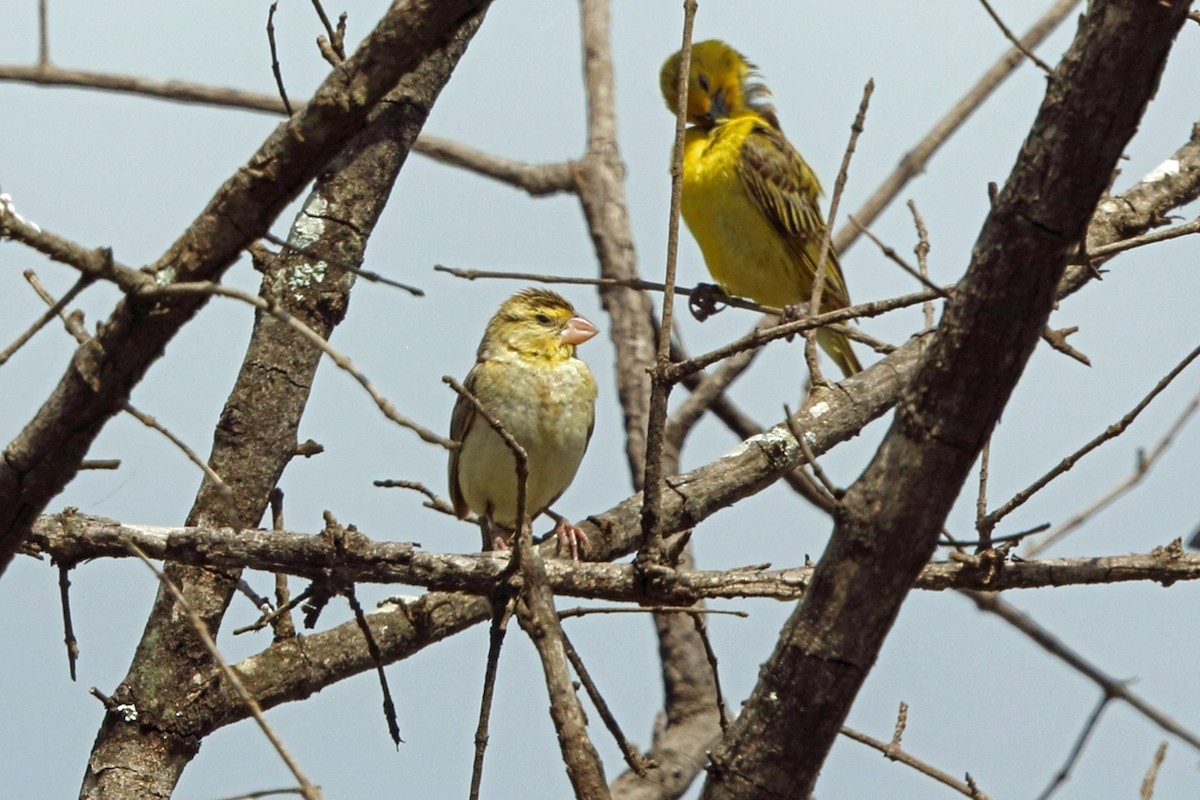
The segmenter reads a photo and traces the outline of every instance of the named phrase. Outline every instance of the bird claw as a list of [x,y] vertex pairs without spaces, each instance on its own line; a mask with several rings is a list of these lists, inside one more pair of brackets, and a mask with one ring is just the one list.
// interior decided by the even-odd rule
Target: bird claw
[[591,546],[590,541],[583,529],[568,522],[565,518],[559,517],[554,530],[554,534],[557,540],[556,549],[556,554],[561,554],[565,542],[573,561],[579,561],[580,552],[586,552]]
[[726,302],[728,296],[719,286],[709,283],[698,283],[689,297],[688,306],[691,313],[696,320],[702,322],[727,307]]
[[[808,313],[808,304],[790,304],[783,307],[782,311],[777,324],[783,324],[804,318]],[[789,344],[794,338],[795,334],[790,334],[784,338]]]

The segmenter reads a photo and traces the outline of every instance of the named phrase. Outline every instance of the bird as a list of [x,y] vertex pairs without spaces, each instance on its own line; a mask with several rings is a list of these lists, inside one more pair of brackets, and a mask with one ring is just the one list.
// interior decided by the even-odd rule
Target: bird
[[[692,45],[688,82],[681,204],[681,214],[702,252],[709,272],[726,294],[750,298],[755,302],[784,309],[787,316],[794,315],[799,305],[810,301],[826,224],[818,203],[822,190],[815,173],[783,134],[766,85],[760,82],[756,67],[724,41],[708,40]],[[824,313],[851,305],[836,252],[830,247],[826,257],[825,278],[820,309]],[[847,337],[824,327],[817,331],[817,341],[847,377],[862,370]],[[678,84],[683,51],[668,57],[660,72],[660,87],[668,109],[678,114]]]
[[[488,324],[476,353],[476,360],[463,385],[527,452],[526,512],[530,522],[544,513],[554,519],[560,553],[565,544],[574,560],[591,545],[583,531],[550,509],[572,482],[584,456],[594,428],[597,385],[589,367],[576,356],[576,348],[597,334],[597,327],[577,313],[569,301],[553,291],[529,287],[504,301]],[[508,550],[518,525],[516,460],[512,451],[466,397],[459,395],[452,414],[449,437],[461,444],[450,452],[448,470],[450,498],[456,515],[464,520],[470,511],[479,516],[485,550]]]

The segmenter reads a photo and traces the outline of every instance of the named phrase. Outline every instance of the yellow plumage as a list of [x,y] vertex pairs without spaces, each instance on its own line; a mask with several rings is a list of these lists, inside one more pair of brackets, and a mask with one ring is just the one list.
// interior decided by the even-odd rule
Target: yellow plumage
[[[770,91],[754,81],[754,67],[725,42],[711,40],[693,44],[688,84],[687,121],[683,163],[681,212],[704,256],[709,272],[725,292],[782,309],[810,301],[825,223],[818,203],[822,187],[812,170],[783,135],[773,108],[766,101]],[[849,298],[836,253],[831,248],[826,258],[826,277],[820,311],[826,312],[849,306]],[[846,337],[824,328],[817,333],[819,343],[848,377],[862,369]],[[677,52],[666,61],[660,73],[660,87],[669,109],[676,112],[681,55]]]
[[[575,356],[576,346],[593,337],[598,330],[557,293],[530,288],[506,300],[491,319],[477,351],[477,360],[463,384],[524,448],[529,459],[525,509],[530,521],[545,512],[557,518],[556,533],[577,558],[579,544],[588,544],[583,532],[549,510],[575,477],[593,431],[596,384],[588,367]],[[453,412],[449,436],[462,444],[450,454],[448,473],[451,501],[458,516],[463,519],[470,510],[481,516],[485,531],[485,548],[506,549],[517,524],[517,497],[516,462],[511,450],[465,398],[459,397]]]

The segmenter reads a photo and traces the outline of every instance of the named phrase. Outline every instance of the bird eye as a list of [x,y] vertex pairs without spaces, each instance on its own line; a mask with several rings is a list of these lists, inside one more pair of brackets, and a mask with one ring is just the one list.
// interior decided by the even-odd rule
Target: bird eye
[[700,75],[698,79],[699,85],[701,90],[707,93],[710,89],[710,83],[706,75]]
[[547,325],[551,323],[551,320],[549,316],[543,313],[538,313],[535,318],[539,324]]

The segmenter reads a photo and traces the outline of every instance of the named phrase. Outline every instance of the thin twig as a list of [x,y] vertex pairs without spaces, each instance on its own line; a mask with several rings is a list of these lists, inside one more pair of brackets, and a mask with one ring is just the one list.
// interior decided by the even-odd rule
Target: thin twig
[[45,69],[49,64],[48,21],[48,0],[39,0],[38,7],[38,66]]
[[695,629],[703,645],[707,662],[710,668],[713,680],[720,725],[723,734],[728,733],[728,729],[731,723],[720,681],[718,659],[709,637],[703,613],[693,613],[692,618]]
[[[206,475],[217,494],[224,501],[228,522],[234,527],[242,527],[237,515],[233,492],[220,476],[184,442],[153,417],[142,412],[126,400],[121,405],[121,409],[146,426],[157,431],[166,438]],[[26,270],[25,277],[40,298],[53,309],[58,308],[57,313],[69,332],[81,346],[92,339],[75,318],[65,313],[62,303],[54,299],[44,288],[32,270]]]
[[281,68],[278,60],[273,20],[278,4],[278,0],[276,0],[270,5],[266,27],[272,64],[272,69],[280,97],[283,103],[286,114],[289,118],[293,116],[293,111],[287,95],[281,72]]
[[190,282],[148,287],[141,292],[141,296],[182,296],[192,294],[205,294],[239,300],[273,316],[302,334],[305,339],[324,353],[341,369],[349,374],[364,388],[387,418],[393,422],[414,432],[423,441],[449,449],[456,447],[452,441],[400,414],[392,404],[354,364],[348,357],[300,320],[273,301],[220,284],[207,282]]
[[1071,771],[1081,755],[1084,748],[1092,733],[1095,729],[1103,712],[1113,698],[1105,693],[1101,698],[1087,720],[1076,740],[1065,762],[1049,783],[1045,790],[1039,795],[1038,800],[1048,800],[1069,778]]
[[70,602],[70,579],[69,575],[72,565],[59,564],[59,579],[60,601],[62,615],[64,635],[64,641],[67,651],[70,677],[73,682],[77,680],[77,663],[80,651],[77,639],[74,630]]
[[[928,279],[928,257],[931,247],[925,222],[916,205],[915,201],[909,200],[907,204],[913,217],[918,237],[918,242],[913,248],[918,261],[918,278],[928,287],[933,285]],[[934,308],[932,300],[923,304],[924,321],[926,330],[932,328],[934,324]]]
[[790,433],[798,444],[804,457],[804,463],[811,467],[813,474],[827,493],[836,506],[837,499],[843,496],[844,491],[835,485],[828,477],[818,463],[797,418],[793,416],[792,412],[788,405],[784,403],[785,420]]
[[1200,752],[1200,737],[1188,730],[1129,690],[1125,683],[1115,680],[1087,661],[1041,627],[1028,616],[1018,611],[995,594],[970,591],[963,591],[980,609],[996,615],[1023,633],[1044,649],[1099,686],[1107,697],[1122,700],[1155,725],[1182,740]]
[[[870,226],[910,180],[923,173],[929,161],[941,147],[984,102],[991,94],[1024,60],[1024,52],[1013,48],[1000,57],[966,93],[901,160],[899,165],[853,215],[865,226]],[[1079,0],[1058,0],[1033,24],[1020,41],[1025,50],[1031,50],[1049,36],[1079,2]],[[848,225],[837,232],[834,238],[834,246],[839,253],[844,253],[857,237],[857,230]]]
[[118,459],[85,459],[80,462],[79,471],[92,470],[116,470],[120,468],[122,462]]
[[1146,475],[1155,462],[1163,455],[1173,442],[1176,436],[1200,406],[1200,394],[1192,398],[1167,431],[1150,450],[1149,454],[1139,449],[1136,458],[1135,469],[1127,478],[1120,482],[1102,497],[1051,532],[1041,541],[1033,543],[1029,553],[1035,554],[1063,538],[1101,510],[1114,502],[1139,483]]
[[985,441],[981,450],[978,485],[978,492],[976,504],[976,528],[980,535],[979,550],[986,550],[991,548],[991,535],[992,527],[982,525],[986,516],[988,472],[990,453],[991,435]]
[[[91,278],[83,274],[70,289],[58,300],[53,303],[37,320],[10,345],[0,352],[0,366],[7,362],[16,352],[50,321],[60,314],[72,300],[94,281]],[[36,279],[36,274],[31,270],[27,270],[23,273],[27,280]]]
[[296,780],[305,800],[321,800],[321,791],[310,783],[281,740],[266,720],[256,699],[248,692],[237,673],[231,668],[217,647],[206,625],[178,587],[160,570],[153,564],[141,549],[131,541],[126,541],[126,547],[150,569],[188,616],[197,636],[235,692],[241,699],[263,732]]
[[512,615],[517,597],[512,591],[507,591],[494,604],[489,636],[489,647],[485,671],[485,676],[477,726],[474,741],[475,747],[469,796],[470,800],[478,800],[482,778],[484,758],[489,738],[488,729],[493,700],[500,653],[507,630],[507,625]]
[[974,800],[989,800],[988,796],[970,784],[959,780],[925,762],[918,759],[899,748],[894,740],[890,743],[883,742],[851,728],[843,726],[840,730],[840,734],[879,751],[889,759],[909,766],[941,783]]
[[745,350],[762,346],[772,341],[789,337],[801,332],[856,318],[877,316],[899,309],[910,307],[941,296],[941,291],[924,290],[920,292],[886,300],[865,303],[795,320],[763,329],[755,329],[741,338],[708,352],[671,365],[667,372],[667,379],[677,382],[690,373],[697,372],[708,366]]
[[357,599],[353,584],[349,584],[342,591],[353,612],[358,626],[364,637],[368,652],[375,666],[383,698],[383,707],[390,735],[397,748],[403,742],[398,725],[397,712],[384,669],[383,656],[367,621],[361,605]]
[[618,746],[627,765],[639,776],[645,777],[648,769],[652,764],[647,762],[627,738],[615,716],[600,692],[577,651],[573,646],[565,631],[562,631],[562,641],[565,654],[571,665],[609,732]]
[[[998,508],[985,516],[977,525],[978,529],[991,529],[1002,519],[1029,499],[1053,480],[1069,470],[1085,456],[1106,442],[1122,434],[1151,402],[1188,366],[1200,355],[1200,346],[1194,349],[1156,384],[1131,410],[1083,446],[1060,461],[1057,465]],[[1036,549],[1044,548],[1044,543]]]
[[[1154,756],[1145,776],[1139,792],[1139,800],[1152,800],[1154,787],[1159,769],[1165,757],[1167,746],[1167,742],[1163,740],[1157,748]],[[1200,22],[1200,18],[1196,21]]]
[[416,297],[425,297],[425,292],[420,288],[394,280],[372,271],[364,269],[346,261],[315,252],[313,248],[297,245],[273,235],[268,231],[264,231],[261,237],[280,247],[295,253],[307,256],[345,271],[371,282],[379,283],[403,290]]
[[682,29],[681,56],[676,94],[676,111],[674,145],[671,167],[671,193],[668,220],[668,239],[665,268],[664,293],[656,349],[656,363],[651,375],[651,388],[648,415],[641,515],[642,541],[636,563],[645,566],[660,565],[664,560],[663,542],[660,519],[664,482],[662,473],[669,397],[674,384],[666,376],[670,361],[671,326],[679,236],[679,222],[682,192],[684,145],[687,122],[688,94],[693,28],[697,5],[696,0],[684,0]]
[[[287,574],[282,572],[275,572],[275,606],[284,610],[272,619],[272,625],[275,642],[293,638],[295,634],[294,622],[290,614],[287,610],[290,606],[291,600]],[[277,486],[270,493],[268,498],[272,517],[272,530],[278,532],[285,531],[285,524],[283,506],[284,492]]]
[[[823,229],[810,299],[810,307],[814,313],[819,313],[831,253],[837,252],[832,249],[832,226],[836,217],[847,180],[850,163],[856,148],[858,138],[864,130],[865,117],[874,88],[874,79],[869,79],[865,85],[859,107],[851,128],[851,132],[835,182],[829,209],[828,222]],[[806,333],[805,355],[814,385],[824,384],[815,356],[815,337]]]
[[980,0],[986,11],[999,28],[1005,37],[1013,46],[1034,63],[1044,72],[1048,75],[1052,73],[1051,68],[1022,44],[1002,20],[987,0]]

